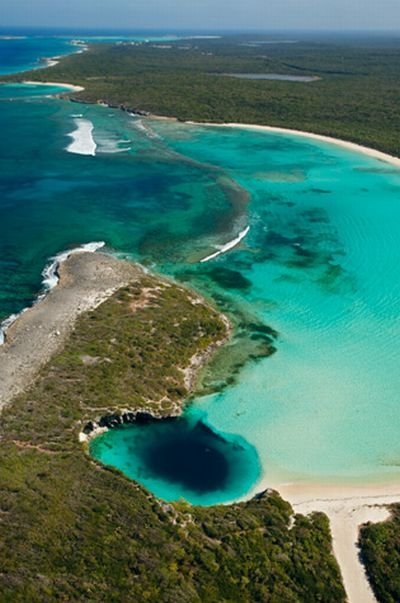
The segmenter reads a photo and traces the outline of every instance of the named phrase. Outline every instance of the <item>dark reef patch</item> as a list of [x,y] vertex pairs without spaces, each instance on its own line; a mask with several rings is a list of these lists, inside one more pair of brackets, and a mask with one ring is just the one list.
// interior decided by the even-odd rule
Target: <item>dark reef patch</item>
[[316,188],[312,188],[310,189],[312,193],[321,194],[330,194],[332,191],[326,189]]
[[250,288],[252,284],[250,280],[243,275],[239,270],[234,270],[218,265],[214,266],[216,267],[190,270],[190,269],[181,271],[175,275],[176,279],[182,282],[190,282],[196,275],[200,275],[211,280],[223,289],[231,289],[246,290]]
[[329,224],[329,219],[325,211],[319,208],[310,208],[312,209],[305,210],[301,212],[301,216],[311,223],[322,223]]
[[223,267],[218,266],[213,268],[207,272],[208,276],[217,284],[221,287],[227,289],[240,289],[244,290],[251,287],[251,281],[244,276],[241,272]]
[[300,244],[302,241],[297,237],[289,237],[282,234],[273,230],[269,230],[265,236],[265,245],[273,247],[284,247],[291,246],[297,243]]
[[[254,362],[270,356],[276,352],[276,340],[279,334],[275,329],[261,321],[258,316],[248,312],[235,295],[231,296],[228,292],[229,287],[224,286],[225,294],[215,288],[213,276],[222,277],[236,284],[238,279],[246,279],[242,282],[243,288],[235,287],[236,290],[247,292],[247,283],[252,283],[239,271],[235,271],[220,265],[211,269],[201,265],[195,268],[182,270],[175,273],[175,277],[178,281],[187,282],[207,296],[213,299],[219,310],[228,314],[234,327],[232,336],[229,343],[218,349],[206,367],[203,369],[196,393],[202,395],[218,392],[236,383],[242,368],[250,361]],[[237,265],[242,269],[251,268],[252,262],[241,260]],[[252,255],[253,263],[259,259],[257,254]]]

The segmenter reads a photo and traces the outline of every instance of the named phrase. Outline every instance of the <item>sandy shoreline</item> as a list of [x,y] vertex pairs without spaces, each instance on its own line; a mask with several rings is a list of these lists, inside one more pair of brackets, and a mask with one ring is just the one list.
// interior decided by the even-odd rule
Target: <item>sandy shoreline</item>
[[305,488],[290,486],[280,488],[280,494],[291,503],[296,513],[307,514],[317,511],[325,513],[329,518],[332,535],[333,552],[339,564],[349,603],[378,603],[371,588],[363,565],[360,559],[360,550],[358,544],[360,526],[368,522],[377,523],[391,518],[389,505],[400,502],[400,486],[378,487],[339,488],[329,487],[322,488],[317,486]]
[[[367,522],[375,523],[387,520],[390,516],[389,506],[400,501],[400,483],[349,485],[335,485],[294,483],[290,484],[272,484],[263,479],[256,489],[251,492],[249,496],[254,496],[256,492],[269,488],[277,490],[282,497],[290,503],[296,513],[307,514],[317,511],[325,513],[329,518],[332,534],[334,554],[339,564],[349,603],[377,603],[360,559],[358,541],[360,527]],[[246,129],[260,132],[291,135],[335,145],[351,151],[363,154],[400,169],[400,158],[385,153],[359,144],[331,137],[298,130],[278,127],[233,123],[222,124],[186,122],[198,126]]]
[[390,164],[396,167],[400,168],[400,158],[388,154],[359,144],[332,137],[294,129],[289,129],[280,127],[256,125],[252,124],[229,123],[217,124],[205,122],[206,123],[187,121],[188,124],[199,126],[246,129],[256,131],[273,133],[293,135],[318,141],[337,145],[348,150],[361,153]]
[[[386,153],[360,144],[329,136],[290,128],[252,124],[232,123],[220,123],[198,122],[187,120],[183,123],[200,126],[211,127],[235,128],[252,130],[256,131],[292,135],[336,145],[351,151],[358,152],[394,166],[400,168],[400,158]],[[80,92],[84,90],[84,87],[65,83],[25,81],[24,83],[32,84],[55,85],[61,85],[69,88],[74,92]],[[153,114],[149,114],[147,118],[159,120],[178,121],[178,118]],[[88,45],[77,43],[75,45],[82,47],[78,53],[88,50]],[[57,63],[65,57],[54,57],[47,60]],[[48,67],[53,65],[46,65]]]
[[44,86],[50,86],[55,87],[60,86],[66,88],[72,92],[80,92],[84,90],[84,87],[62,82],[46,82],[31,80],[23,80],[22,83],[27,85]]
[[78,316],[87,311],[95,308],[119,288],[135,280],[142,274],[141,269],[132,263],[122,261],[104,254],[82,252],[70,256],[60,267],[60,282],[44,299],[21,314],[8,330],[6,343],[0,347],[0,410],[18,394],[25,390],[32,382],[44,364],[61,348],[71,331]]

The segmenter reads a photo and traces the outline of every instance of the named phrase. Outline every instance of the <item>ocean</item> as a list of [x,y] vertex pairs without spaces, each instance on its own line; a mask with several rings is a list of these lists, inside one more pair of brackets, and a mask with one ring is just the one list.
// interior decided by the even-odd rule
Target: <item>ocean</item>
[[[167,447],[174,433],[183,446],[200,438],[190,451],[194,456],[208,447],[221,462],[221,483],[204,480],[204,488],[150,462],[152,450],[142,451],[143,426],[129,427],[130,446],[126,446],[127,430],[112,431],[94,442],[91,453],[104,462],[113,464],[166,500],[184,497],[190,502],[208,505],[237,499],[264,486],[286,483],[389,483],[400,476],[400,372],[397,367],[400,348],[400,171],[386,163],[336,145],[290,135],[142,119],[107,107],[80,105],[50,95],[62,90],[53,87],[9,85],[0,87],[0,321],[30,305],[43,290],[43,270],[57,253],[96,241],[104,241],[107,251],[138,261],[152,269],[185,282],[231,313],[245,317],[238,341],[246,337],[246,326],[256,323],[277,330],[276,353],[268,358],[247,361],[231,385],[224,378],[213,394],[194,399],[181,420],[160,428]],[[42,38],[37,52],[29,36],[23,40],[0,40],[0,57],[2,73],[35,64],[40,57],[60,56],[65,39]],[[3,51],[3,46],[19,44],[20,60]],[[157,445],[159,427],[145,426]],[[168,448],[173,463],[177,449]],[[229,243],[242,238],[236,247]]]

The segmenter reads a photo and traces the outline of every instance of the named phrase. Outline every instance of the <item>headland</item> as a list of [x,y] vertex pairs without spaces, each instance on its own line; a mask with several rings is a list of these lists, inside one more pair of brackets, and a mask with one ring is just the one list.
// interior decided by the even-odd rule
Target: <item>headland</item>
[[0,347],[0,409],[16,395],[24,391],[45,364],[64,344],[78,317],[82,314],[95,308],[118,289],[142,275],[141,269],[131,263],[122,262],[106,254],[85,252],[70,255],[58,268],[60,281],[59,285],[50,291],[45,298],[22,313],[7,331],[6,343]]

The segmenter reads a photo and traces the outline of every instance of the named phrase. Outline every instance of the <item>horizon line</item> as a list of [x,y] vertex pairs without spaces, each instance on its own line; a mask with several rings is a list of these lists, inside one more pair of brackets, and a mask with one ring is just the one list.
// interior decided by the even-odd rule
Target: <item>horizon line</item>
[[81,31],[108,32],[129,33],[150,32],[203,33],[235,33],[240,34],[291,33],[388,33],[400,35],[400,30],[398,27],[394,28],[369,28],[339,27],[335,28],[321,27],[309,29],[302,27],[278,28],[226,28],[227,29],[213,27],[209,28],[177,27],[169,27],[165,28],[157,27],[144,27],[130,28],[122,27],[69,25],[69,26],[42,24],[44,25],[36,25],[12,24],[7,25],[1,24],[0,31],[11,29],[21,29],[34,31],[39,30]]

